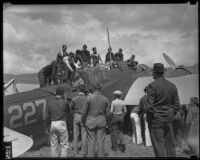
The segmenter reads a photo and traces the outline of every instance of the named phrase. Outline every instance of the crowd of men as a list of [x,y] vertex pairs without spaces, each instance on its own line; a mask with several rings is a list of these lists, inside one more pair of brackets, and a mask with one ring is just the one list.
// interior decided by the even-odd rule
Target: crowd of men
[[[68,53],[67,49],[67,45],[62,45],[62,49],[57,53],[56,60],[54,60],[49,64],[41,69],[38,73],[38,77],[40,86],[42,88],[47,86],[48,85],[55,85],[63,83],[68,83],[72,85],[75,81],[75,72],[82,68],[95,67],[99,65],[100,63],[103,64],[103,62],[100,55],[97,51],[97,48],[95,47],[92,48],[92,52],[90,55],[90,51],[87,50],[87,45],[84,44],[82,50],[76,49],[76,53],[70,52]],[[106,65],[108,69],[116,68],[114,67],[119,67],[119,62],[123,62],[124,61],[123,50],[120,48],[118,52],[114,54],[111,47],[109,47],[105,59],[105,67]],[[128,60],[127,61],[127,65],[131,67],[136,67],[137,63],[138,62],[134,61],[135,56],[133,54],[132,57]]]
[[[50,125],[51,145],[51,156],[56,157],[60,156],[63,157],[67,157],[69,147],[68,132],[66,122],[68,113],[72,111],[74,115],[73,128],[73,147],[75,157],[79,151],[78,147],[79,135],[81,134],[81,152],[82,157],[106,157],[105,146],[106,128],[110,128],[111,149],[114,151],[120,150],[122,152],[126,152],[126,146],[122,130],[124,121],[124,117],[127,111],[124,101],[120,98],[123,93],[117,89],[114,93],[113,91],[114,99],[109,106],[109,99],[101,93],[101,85],[96,82],[92,84],[93,88],[90,92],[86,92],[84,84],[78,84],[78,88],[79,94],[73,98],[71,103],[64,99],[65,89],[59,86],[56,90],[56,97],[47,103],[45,115],[45,122],[46,126]],[[142,144],[141,131],[139,119],[141,115],[145,125],[145,140],[144,144],[147,146],[152,146],[156,157],[176,157],[173,124],[173,118],[181,111],[179,98],[176,86],[164,77],[164,65],[160,63],[156,63],[153,67],[153,77],[155,81],[149,84],[144,90],[144,96],[141,98],[139,106],[132,109],[131,117],[135,131],[132,138],[133,143]],[[191,128],[195,128],[195,132],[199,132],[198,123],[199,125],[199,99],[192,96],[186,119],[186,124]],[[196,155],[199,155],[198,149],[194,144],[191,135],[195,133],[187,133],[186,140],[187,144]],[[86,63],[87,55],[83,62]]]

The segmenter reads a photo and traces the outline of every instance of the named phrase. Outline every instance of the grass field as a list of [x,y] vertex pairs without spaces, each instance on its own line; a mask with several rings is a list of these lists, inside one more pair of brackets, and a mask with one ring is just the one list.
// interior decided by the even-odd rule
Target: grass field
[[[154,157],[153,147],[146,147],[143,145],[136,145],[136,144],[131,142],[131,137],[124,135],[125,139],[126,147],[126,151],[123,153],[119,151],[114,152],[114,151],[111,150],[111,146],[110,135],[106,135],[106,146],[105,144],[106,157]],[[44,146],[36,150],[30,150],[20,156],[21,157],[43,157],[41,158],[49,157],[50,155],[50,147],[46,146]],[[185,142],[181,148],[179,147],[176,148],[176,153],[177,157],[181,157],[188,158],[190,157],[189,150]],[[72,143],[70,143],[69,154],[68,156],[71,157],[82,157],[79,154],[74,156],[73,153],[73,148]]]

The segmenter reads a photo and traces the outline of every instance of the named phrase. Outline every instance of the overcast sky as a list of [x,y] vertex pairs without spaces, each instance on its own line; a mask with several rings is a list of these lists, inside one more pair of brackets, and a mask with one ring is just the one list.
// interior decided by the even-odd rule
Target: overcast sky
[[61,48],[61,44],[67,44],[68,48],[68,52],[74,52],[78,49],[82,49],[83,44],[87,44],[89,50],[91,51],[92,47],[96,47],[104,61],[108,46],[106,27],[109,25],[111,46],[115,54],[119,48],[123,49],[124,56],[126,61],[134,53],[137,60],[141,63],[152,66],[153,63],[160,62],[167,66],[167,64],[161,54],[166,53],[179,65],[183,64],[187,65],[192,65],[198,62],[198,6],[187,4],[135,4],[107,5],[103,5],[13,5],[4,9],[3,14],[3,35],[4,73],[22,74],[29,73],[35,73],[55,59],[57,53]]

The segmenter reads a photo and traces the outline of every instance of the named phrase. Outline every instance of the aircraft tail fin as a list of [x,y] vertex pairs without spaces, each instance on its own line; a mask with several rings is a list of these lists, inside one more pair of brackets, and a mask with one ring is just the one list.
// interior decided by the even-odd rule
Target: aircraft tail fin
[[178,67],[175,63],[167,54],[163,53],[163,56],[164,58],[170,66],[174,69],[176,69]]

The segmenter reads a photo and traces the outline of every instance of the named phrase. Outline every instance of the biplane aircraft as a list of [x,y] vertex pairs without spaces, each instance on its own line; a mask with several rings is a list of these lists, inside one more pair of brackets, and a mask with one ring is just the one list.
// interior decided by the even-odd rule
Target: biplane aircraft
[[[16,137],[20,134],[21,138],[23,133],[25,139],[28,135],[27,143],[32,143],[29,137],[33,138],[34,146],[39,146],[46,143],[48,138],[47,134],[44,127],[44,113],[47,102],[55,96],[55,91],[58,86],[49,86],[42,88],[32,89],[28,91],[19,92],[16,87],[13,79],[7,84],[3,86],[5,91],[12,83],[16,94],[4,95],[4,136]],[[97,81],[102,84],[103,92],[106,93],[109,85],[118,80],[121,81],[121,78],[137,72],[128,68],[126,64],[122,63],[121,66],[123,70],[119,70],[117,67],[111,70],[106,70],[105,67],[99,67],[87,68],[85,71],[88,76],[91,83]],[[68,84],[61,84],[65,89],[66,99],[70,100],[78,93]],[[14,152],[13,157],[15,157],[22,153],[18,151],[21,147],[21,151],[25,151],[25,147],[30,148],[30,146],[20,145],[22,139],[18,138],[15,142],[14,149],[13,147]],[[71,120],[68,124],[69,132],[69,139],[72,139],[72,130],[73,130],[72,126],[73,118],[71,113],[69,116]],[[146,71],[144,74],[143,70],[139,70],[140,75],[146,75]],[[8,140],[10,139],[5,137],[4,140]],[[108,98],[112,98],[112,94],[111,96]],[[12,137],[10,140],[12,141]]]
[[[23,92],[4,96],[4,132],[5,130],[4,136],[7,135],[12,134],[12,137],[17,137],[18,133],[22,134],[26,137],[32,138],[36,146],[37,146],[47,143],[47,134],[45,131],[43,120],[44,120],[44,113],[46,105],[49,100],[54,97],[55,93],[56,86],[47,86],[49,87],[35,89],[28,91]],[[127,108],[129,112],[126,117],[130,114],[131,108],[138,104],[140,99],[143,95],[143,88],[149,83],[153,81],[150,67],[143,67],[146,65],[138,65],[138,68],[135,70],[130,69],[125,62],[120,64],[122,69],[115,68],[107,71],[104,67],[87,68],[85,72],[86,72],[89,78],[90,82],[96,81],[100,82],[102,86],[102,90],[103,94],[109,98],[110,102],[113,100],[113,91],[117,89],[122,91],[123,94],[122,97],[127,104]],[[178,86],[179,95],[182,95],[181,104],[189,103],[188,99],[186,100],[189,96],[198,96],[198,91],[194,85],[198,83],[198,75],[192,73],[196,73],[198,65],[190,67],[190,72],[186,71],[186,67],[182,68],[178,67],[166,72],[166,77]],[[74,92],[71,86],[67,84],[61,84],[65,88],[66,94],[66,99],[70,100],[72,98],[78,93]],[[71,122],[68,122],[70,139],[72,139],[72,126],[73,116],[69,115],[71,118]],[[14,145],[15,147],[13,150],[19,149],[19,146],[23,148],[21,150],[26,151],[23,147],[27,147],[29,149],[32,144],[30,139],[26,141],[31,144],[31,145],[27,146],[21,145]],[[23,152],[16,151],[13,157],[17,156]],[[187,87],[183,86],[187,83]],[[130,127],[126,127],[125,130]],[[180,70],[181,72],[181,77],[180,74]],[[20,142],[17,144],[21,144]],[[169,63],[169,56],[168,61]]]
[[[18,93],[16,86],[14,85],[14,90],[16,94],[4,95],[4,124],[5,130],[4,136],[7,135],[12,134],[11,138],[12,137],[17,136],[17,132],[33,138],[35,144],[35,137],[43,137],[43,135],[46,135],[43,123],[44,117],[44,111],[47,103],[55,94],[55,90],[57,86],[50,86],[43,88],[32,89],[36,87],[34,85],[31,90]],[[144,64],[137,65],[134,69],[127,66],[126,62],[121,62],[123,63],[119,63],[120,68],[115,68],[110,70],[106,70],[104,66],[95,67],[91,68],[87,68],[85,71],[87,74],[91,83],[97,81],[101,83],[102,87],[102,91],[104,95],[108,97],[111,102],[113,98],[112,94],[115,89],[121,90],[123,94],[122,97],[126,101],[130,112],[131,106],[138,104],[139,97],[143,95],[140,90],[144,88],[144,86],[153,79],[149,76],[152,76],[152,68]],[[198,73],[198,65],[188,68],[184,66],[178,66],[165,54],[163,54],[164,57],[169,64],[173,70],[169,71],[166,71],[166,77],[176,77],[196,73]],[[62,84],[66,91],[66,99],[70,100],[74,96],[78,93],[74,92],[71,86],[67,84]],[[3,86],[5,90],[12,84],[14,84],[14,80],[12,80],[7,84]],[[107,31],[109,47],[111,46],[110,44],[109,31],[107,26]],[[29,147],[21,145],[18,145],[21,150],[25,151],[25,147]],[[14,154],[14,157],[22,153],[18,150],[18,154]],[[183,83],[191,78],[184,78]],[[14,151],[17,147],[17,141],[15,141],[15,145]],[[180,82],[174,78],[174,79],[176,84]],[[135,102],[132,97],[137,97]],[[71,132],[72,132],[72,128],[68,127]],[[20,139],[19,137],[19,144],[21,144]],[[196,79],[196,75],[192,78]],[[40,144],[43,141],[39,140]],[[29,140],[30,144],[31,142],[30,138]]]

